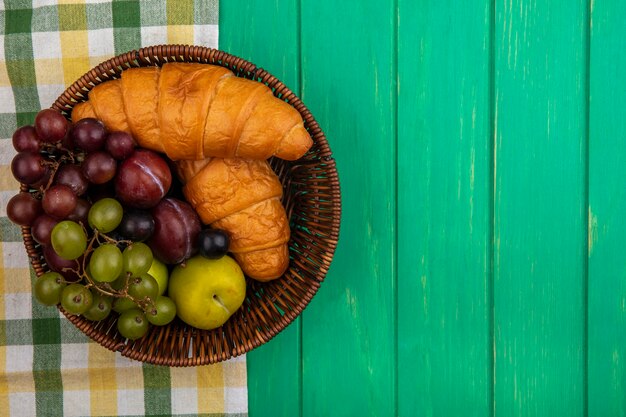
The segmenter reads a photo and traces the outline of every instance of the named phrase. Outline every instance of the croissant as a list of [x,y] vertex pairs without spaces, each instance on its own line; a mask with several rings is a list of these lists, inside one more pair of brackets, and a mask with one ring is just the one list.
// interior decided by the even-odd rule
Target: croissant
[[280,277],[288,267],[289,262],[288,245],[290,231],[288,219],[280,200],[282,193],[282,186],[279,179],[265,160],[257,160],[211,158],[198,161],[180,161],[176,163],[178,175],[184,185],[183,192],[188,202],[193,206],[203,223],[215,228],[225,230],[230,236],[230,250],[246,275],[260,281],[267,281]]
[[264,84],[235,76],[230,70],[220,66],[196,63],[167,63],[160,67],[131,68],[123,71],[121,77],[95,86],[88,94],[89,101],[76,104],[72,113],[72,122],[88,117],[99,118],[111,130],[127,131],[133,135],[141,147],[164,153],[172,160],[201,160],[208,157],[259,159],[266,159],[273,156],[288,160],[295,160],[303,156],[312,145],[312,140],[305,128],[300,113],[286,102],[274,96],[270,88]]

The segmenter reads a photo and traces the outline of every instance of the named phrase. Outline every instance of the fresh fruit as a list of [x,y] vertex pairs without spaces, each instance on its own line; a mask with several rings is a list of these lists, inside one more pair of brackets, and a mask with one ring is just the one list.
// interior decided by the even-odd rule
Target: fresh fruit
[[147,273],[152,264],[153,258],[152,252],[146,244],[139,242],[135,242],[128,246],[123,252],[123,272],[132,274],[130,276],[139,276]]
[[135,209],[131,209],[124,212],[121,222],[118,229],[121,235],[130,240],[137,242],[141,242],[147,240],[154,233],[154,220],[151,214],[147,211]]
[[34,293],[35,297],[41,304],[49,306],[57,305],[60,301],[62,292],[66,285],[61,274],[54,272],[46,272],[36,279],[34,286]]
[[31,233],[35,241],[43,245],[49,245],[51,242],[51,233],[54,227],[58,222],[58,220],[48,215],[44,214],[36,218],[31,227]]
[[105,146],[106,150],[110,153],[112,157],[118,160],[122,160],[128,158],[134,151],[136,145],[134,140],[130,134],[126,132],[120,131],[112,132],[108,135],[106,139]]
[[82,314],[90,308],[93,302],[93,296],[89,289],[81,284],[73,283],[66,286],[63,290],[61,296],[61,305],[69,314]]
[[6,212],[9,219],[14,223],[23,226],[30,226],[35,220],[38,217],[43,213],[41,201],[37,199],[29,192],[20,192],[11,198],[7,204]]
[[68,186],[76,196],[81,196],[86,192],[89,184],[82,172],[81,168],[77,165],[73,164],[67,164],[60,167],[55,176],[55,183]]
[[186,323],[200,329],[213,329],[223,325],[234,312],[239,309],[245,299],[246,283],[242,270],[236,262],[228,256],[215,260],[211,260],[198,255],[187,260],[185,266],[178,266],[174,268],[169,280],[168,293],[176,305],[177,309],[177,315]]
[[16,151],[21,152],[39,152],[41,144],[41,141],[37,134],[35,129],[33,126],[27,125],[19,128],[13,133],[12,140],[13,146]]
[[93,118],[87,118],[81,120],[74,124],[72,131],[72,138],[74,145],[82,149],[87,152],[94,152],[103,148],[106,140],[106,130],[103,123]]
[[122,271],[123,265],[123,257],[121,252],[117,246],[109,243],[105,243],[96,248],[91,255],[89,262],[89,269],[91,276],[95,281],[102,282],[112,282],[116,280]]
[[57,224],[53,229],[51,235],[51,242],[55,252],[62,258],[67,260],[71,260],[79,258],[84,253],[87,246],[87,237],[82,227],[73,221],[65,220]]
[[14,157],[11,163],[11,171],[14,177],[20,182],[26,184],[33,184],[41,180],[44,176],[46,172],[46,168],[44,164],[44,158],[39,153],[33,152],[19,152]]
[[92,305],[88,310],[83,313],[83,316],[89,320],[94,321],[100,321],[108,317],[111,311],[112,307],[112,302],[110,297],[96,291],[95,293],[92,293],[93,297]]
[[125,204],[131,207],[146,209],[154,207],[166,194],[171,186],[172,178],[170,170],[166,161],[156,153],[148,150],[138,149],[130,157],[123,161],[119,168],[115,181],[115,187],[118,198]]
[[130,299],[125,297],[121,297],[123,298],[118,298],[113,302],[112,307],[113,311],[115,311],[119,313],[122,313],[133,308],[138,308],[137,304]]
[[73,192],[70,187],[61,184],[57,184],[50,187],[44,194],[42,201],[42,207],[47,214],[58,219],[64,219],[72,213],[76,207],[77,201],[77,197]]
[[88,226],[88,214],[92,205],[85,199],[79,198],[77,201],[76,206],[73,212],[67,216],[67,219],[80,223],[84,226]]
[[229,245],[229,238],[225,231],[214,229],[203,229],[198,236],[198,248],[201,255],[209,259],[218,259],[225,255],[228,251]]
[[121,222],[123,214],[123,209],[120,203],[116,200],[112,198],[104,198],[99,200],[92,205],[89,211],[88,220],[90,227],[104,233],[112,232]]
[[160,326],[166,325],[172,321],[176,315],[176,306],[174,302],[168,297],[164,296],[158,296],[152,308],[148,308],[145,314],[147,318],[150,323],[155,325]]
[[145,300],[148,298],[153,301],[157,298],[159,290],[158,284],[155,279],[151,276],[147,274],[143,274],[143,275],[135,277],[131,277],[128,289],[128,294],[132,297],[139,301]]
[[172,198],[166,198],[161,201],[151,212],[155,222],[154,232],[148,243],[156,257],[163,262],[167,264],[177,264],[192,256],[196,252],[196,248],[197,237],[201,229],[201,225],[199,217],[190,205],[183,201]]
[[81,278],[76,272],[78,264],[81,264],[83,258],[81,257],[75,260],[67,260],[60,257],[55,251],[51,244],[43,247],[43,252],[46,263],[51,270],[60,273],[64,277],[66,281],[73,282],[78,282]]
[[145,335],[149,328],[149,323],[144,313],[139,308],[132,308],[122,313],[118,319],[117,326],[118,330],[122,336],[128,339],[133,340],[139,339]]
[[69,128],[69,124],[65,117],[55,110],[49,109],[43,109],[35,116],[35,130],[42,141],[50,143],[56,143],[61,141],[66,135]]
[[157,281],[159,289],[158,295],[163,295],[167,289],[168,284],[169,274],[167,266],[155,257],[154,256],[152,264],[150,268],[147,273],[151,276]]
[[111,155],[103,151],[98,151],[88,154],[82,164],[82,172],[89,182],[96,184],[103,184],[113,179],[116,173],[117,165],[116,161]]

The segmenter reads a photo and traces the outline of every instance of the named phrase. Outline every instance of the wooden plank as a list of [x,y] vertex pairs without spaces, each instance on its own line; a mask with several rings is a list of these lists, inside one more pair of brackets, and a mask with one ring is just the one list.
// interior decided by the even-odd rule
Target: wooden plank
[[589,161],[589,271],[588,324],[589,328],[588,381],[589,417],[614,416],[626,416],[626,265],[624,253],[624,244],[626,237],[626,148],[626,57],[625,53],[626,25],[626,3],[618,0],[595,0],[591,12],[590,56]]
[[586,134],[586,47],[588,16],[587,0],[578,0],[570,2],[508,0],[495,2],[495,230],[494,257],[495,337],[495,416],[581,416],[585,414],[585,332],[587,231],[586,158],[587,139]]
[[[280,2],[260,1],[230,0],[220,2],[220,33],[219,37],[220,49],[249,60],[276,76],[299,95],[300,58],[299,53],[299,11],[298,0],[292,0]],[[299,417],[301,408],[301,319],[298,318],[275,338],[264,345],[250,352],[247,356],[248,388],[248,407],[250,417],[268,416],[275,417]]]
[[399,416],[490,416],[492,401],[491,307],[490,302],[492,172],[490,98],[491,2],[487,0],[476,2],[447,1],[441,2],[419,2],[400,0],[399,8],[398,72],[399,76],[398,119],[398,379]]
[[320,290],[303,315],[303,416],[381,416],[394,415],[396,410],[395,299],[395,204],[395,103],[395,10],[392,3],[370,0],[358,2],[341,2],[302,0],[302,96],[327,135],[336,160],[342,189],[342,219],[339,243],[331,269]]

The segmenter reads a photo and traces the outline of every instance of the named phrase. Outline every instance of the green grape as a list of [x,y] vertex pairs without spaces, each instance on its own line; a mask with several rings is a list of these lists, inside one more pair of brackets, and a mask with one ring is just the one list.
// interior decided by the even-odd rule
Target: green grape
[[123,258],[124,264],[123,271],[130,272],[132,276],[139,276],[147,273],[150,269],[153,259],[153,255],[151,250],[148,245],[140,242],[136,242],[128,246],[123,252]]
[[147,332],[149,328],[149,323],[144,313],[139,308],[133,308],[122,313],[118,319],[117,326],[118,330],[122,336],[131,340],[135,340],[144,336]]
[[152,300],[156,300],[159,290],[158,283],[153,277],[148,274],[144,274],[138,277],[131,277],[128,290],[128,294],[135,298],[135,299],[142,300],[147,297]]
[[52,247],[58,256],[66,260],[73,260],[78,258],[85,252],[87,245],[87,237],[82,227],[76,222],[66,220],[60,222],[52,228],[51,237]]
[[166,325],[172,321],[176,315],[176,306],[174,302],[168,297],[164,296],[158,296],[153,306],[149,307],[146,312],[146,316],[149,322],[154,325],[161,326]]
[[121,204],[116,200],[112,198],[103,198],[92,205],[88,214],[88,222],[91,228],[96,229],[103,233],[107,233],[113,231],[121,222],[123,215],[123,209]]
[[91,277],[96,281],[101,282],[113,282],[119,277],[123,267],[123,257],[121,252],[116,245],[107,243],[100,246],[94,250],[91,256],[89,264],[89,269]]
[[52,306],[58,304],[61,299],[61,295],[63,290],[66,285],[61,275],[56,272],[46,272],[39,277],[35,282],[34,289],[34,294],[37,300],[43,305]]
[[138,308],[137,304],[130,299],[130,298],[125,297],[116,298],[112,305],[112,309],[117,312],[122,313],[126,311],[134,308]]
[[93,302],[93,297],[88,288],[83,285],[76,283],[68,285],[63,289],[61,297],[61,305],[69,314],[82,314],[90,308]]
[[110,297],[99,292],[95,291],[93,295],[93,301],[91,306],[83,315],[86,319],[93,321],[100,321],[108,317],[111,311],[112,306],[112,302]]

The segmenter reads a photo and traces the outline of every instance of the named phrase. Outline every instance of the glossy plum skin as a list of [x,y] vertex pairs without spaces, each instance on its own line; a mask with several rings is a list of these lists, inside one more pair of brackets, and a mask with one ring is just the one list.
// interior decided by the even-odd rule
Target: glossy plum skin
[[197,250],[197,241],[201,228],[201,223],[199,217],[190,205],[183,201],[172,198],[165,198],[151,211],[155,224],[154,231],[151,238],[147,242],[156,257],[164,263],[169,264],[176,264],[182,262],[195,254]]
[[166,161],[156,153],[145,149],[138,149],[129,157],[120,164],[115,180],[115,189],[118,199],[124,204],[134,208],[145,209],[149,209],[156,206],[164,197],[170,188],[172,181],[172,175],[169,167]]

